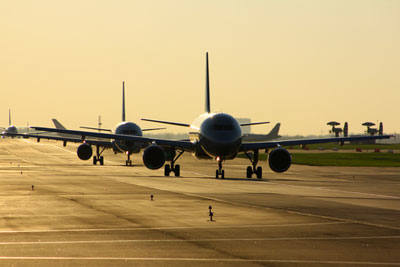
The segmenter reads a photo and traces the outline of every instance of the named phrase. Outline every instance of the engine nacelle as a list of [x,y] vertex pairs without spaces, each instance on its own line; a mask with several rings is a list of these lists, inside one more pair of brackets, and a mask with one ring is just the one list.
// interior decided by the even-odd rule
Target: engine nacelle
[[150,145],[144,150],[143,155],[143,161],[146,167],[150,169],[157,169],[161,168],[164,164],[166,159],[165,157],[165,153],[163,148],[157,145]]
[[275,172],[281,173],[287,171],[291,165],[291,161],[292,161],[290,153],[285,149],[283,148],[278,148],[271,151],[268,159],[270,168]]
[[78,157],[82,160],[89,160],[91,157],[93,152],[91,146],[85,142],[78,147],[77,152]]

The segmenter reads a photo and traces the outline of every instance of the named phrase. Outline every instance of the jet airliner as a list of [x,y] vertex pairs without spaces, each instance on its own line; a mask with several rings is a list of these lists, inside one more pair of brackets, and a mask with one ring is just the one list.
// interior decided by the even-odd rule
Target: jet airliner
[[[115,153],[126,153],[127,157],[126,166],[132,166],[132,161],[129,157],[134,153],[139,153],[143,146],[143,142],[136,142],[128,140],[116,139],[110,141],[110,138],[92,139],[77,138],[77,136],[67,132],[69,131],[64,126],[55,119],[52,120],[58,130],[63,131],[68,131],[63,133],[63,135],[57,136],[38,134],[19,134],[16,132],[8,133],[5,135],[14,136],[22,136],[26,138],[35,138],[39,141],[42,139],[58,140],[63,141],[63,145],[66,146],[68,142],[82,143],[77,150],[77,156],[82,160],[89,160],[93,154],[92,146],[95,146],[96,150],[96,155],[93,156],[93,164],[96,165],[98,161],[100,165],[104,165],[104,158],[101,154],[108,148],[112,148]],[[155,130],[166,129],[164,128],[156,128],[142,129],[136,124],[132,122],[126,121],[125,102],[125,82],[122,83],[122,122],[116,125],[114,132],[116,135],[139,136],[143,136],[142,132]],[[106,129],[102,129],[91,127],[83,127],[95,130],[106,130],[112,132],[112,130]],[[91,132],[87,132],[89,137]]]

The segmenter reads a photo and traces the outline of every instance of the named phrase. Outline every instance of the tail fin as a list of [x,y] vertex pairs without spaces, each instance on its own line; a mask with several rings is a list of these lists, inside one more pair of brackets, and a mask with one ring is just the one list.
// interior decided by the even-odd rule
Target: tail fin
[[383,124],[384,123],[380,122],[379,127],[379,135],[383,135]]
[[210,96],[209,79],[209,69],[208,56],[208,52],[206,52],[206,81],[205,104],[205,112],[210,113]]
[[274,138],[276,138],[280,137],[279,134],[280,127],[280,123],[277,123],[273,128],[268,135]]
[[348,137],[348,124],[349,123],[345,122],[343,130],[343,133],[344,137]]
[[124,87],[125,83],[123,80],[122,95],[122,120],[124,123],[125,119],[125,85]]
[[11,111],[9,108],[9,126],[11,126]]
[[55,128],[60,129],[66,130],[66,129],[58,120],[53,118],[52,121],[55,126]]

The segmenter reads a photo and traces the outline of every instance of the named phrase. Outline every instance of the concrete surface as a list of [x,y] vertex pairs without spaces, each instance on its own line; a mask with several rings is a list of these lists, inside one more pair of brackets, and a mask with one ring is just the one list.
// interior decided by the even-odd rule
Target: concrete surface
[[[180,160],[182,177],[163,177],[163,169],[155,171],[149,170],[143,166],[140,155],[133,155],[134,167],[124,167],[124,155],[113,155],[110,150],[105,153],[105,166],[93,166],[90,161],[82,161],[77,158],[74,144],[63,147],[60,142],[43,141],[39,142],[22,139],[0,139],[0,265],[73,266],[79,265],[92,266],[194,266],[317,266],[321,265],[342,266],[400,266],[400,168],[352,168],[292,166],[287,173],[277,174],[268,169],[266,162],[261,162],[264,172],[264,180],[245,179],[245,170],[249,162],[243,158],[224,163],[226,179],[214,179],[217,162],[196,160],[190,155],[186,155]],[[208,215],[209,204],[213,207],[214,221],[210,221]],[[152,193],[155,201],[149,200]]]

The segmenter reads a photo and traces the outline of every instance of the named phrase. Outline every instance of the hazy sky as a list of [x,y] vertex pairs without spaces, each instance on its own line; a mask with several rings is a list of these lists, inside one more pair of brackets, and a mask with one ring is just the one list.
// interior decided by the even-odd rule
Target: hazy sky
[[[47,0],[17,1],[0,1],[0,126],[8,125],[8,108],[12,108],[14,124],[23,126],[27,124],[49,126],[51,118],[56,117],[70,129],[84,125],[96,126],[98,114],[102,116],[104,127],[114,127],[121,119],[121,83],[125,79],[127,94],[127,119],[145,127],[155,125],[138,120],[143,117],[190,123],[204,108],[205,51],[210,53],[211,107],[213,111],[226,112],[238,117],[249,117],[254,121],[282,122],[281,134],[318,134],[328,132],[327,120],[349,121],[351,133],[364,130],[360,123],[367,121],[383,121],[386,132],[400,132],[400,1],[368,0],[297,1],[281,0],[213,0],[105,1],[97,0],[61,1]],[[272,125],[252,127],[257,132],[268,131]],[[181,128],[172,126],[168,131],[186,131]]]

